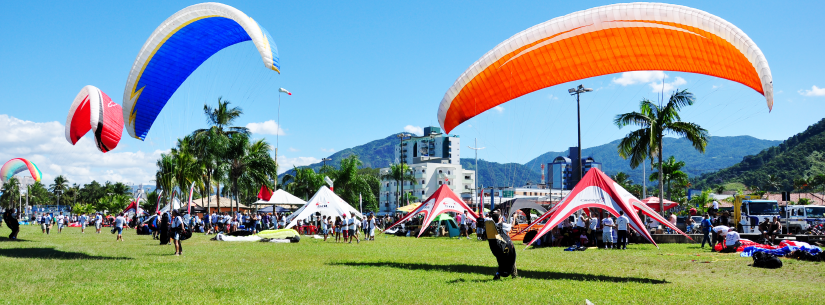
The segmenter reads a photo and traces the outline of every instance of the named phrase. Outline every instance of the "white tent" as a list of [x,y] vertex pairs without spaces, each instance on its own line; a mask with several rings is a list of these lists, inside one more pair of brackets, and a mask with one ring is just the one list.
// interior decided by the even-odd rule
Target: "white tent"
[[[182,207],[181,203],[177,198],[173,198],[172,203],[172,208],[176,210],[178,210]],[[161,208],[159,212],[162,213],[169,212],[170,210],[170,205],[168,204]]]
[[353,215],[357,218],[363,219],[363,215],[338,196],[326,186],[322,186],[307,203],[286,219],[290,222],[285,228],[291,228],[296,224],[298,219],[306,219],[319,212],[321,216],[326,216],[330,217],[341,216],[346,213],[349,218]]
[[295,205],[306,204],[306,201],[303,200],[281,189],[277,189],[271,196],[269,200],[259,200],[254,203],[254,205],[280,205],[284,204]]

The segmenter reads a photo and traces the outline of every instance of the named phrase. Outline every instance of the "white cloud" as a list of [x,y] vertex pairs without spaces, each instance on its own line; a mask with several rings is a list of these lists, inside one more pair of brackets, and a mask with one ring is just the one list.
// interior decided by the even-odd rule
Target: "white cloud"
[[321,151],[325,152],[332,153],[336,152],[336,150],[331,148],[329,149],[321,148]]
[[423,135],[423,128],[419,126],[407,125],[404,127],[404,131],[420,136]]
[[778,90],[780,91],[775,92],[775,94],[781,94],[785,91],[782,90]]
[[[621,77],[612,79],[612,82],[623,86],[646,83],[650,86],[653,92],[660,92],[664,89],[665,92],[671,92],[679,86],[686,84],[686,80],[680,77],[676,77],[674,81],[670,82],[663,81],[671,77],[662,71],[633,71],[631,72],[626,72],[622,73]],[[713,86],[712,88],[717,88],[717,86]]]
[[712,85],[712,89],[716,89],[721,87],[721,85],[717,86],[718,85]]
[[502,106],[496,106],[492,108],[499,113],[503,113],[504,109]]
[[548,94],[548,99],[553,100],[558,100],[558,97],[557,97],[552,94],[550,94],[549,96]]
[[278,163],[279,167],[278,169],[278,173],[281,174],[296,167],[308,165],[316,163],[321,162],[321,160],[314,157],[298,157],[290,158],[286,156],[282,155],[283,156],[278,156]]
[[620,78],[613,78],[612,82],[624,86],[631,85],[641,83],[648,83],[656,81],[660,81],[668,77],[663,71],[633,71],[631,72],[623,72]]
[[802,89],[798,91],[800,95],[807,96],[825,96],[825,88],[820,88],[814,85],[811,90],[806,90]]
[[269,120],[264,122],[258,123],[248,123],[246,126],[250,131],[255,134],[272,135],[285,135],[284,130],[273,120]]
[[287,149],[291,152],[297,152],[301,150],[291,147],[290,147]]
[[[121,146],[107,153],[102,153],[95,147],[93,137],[89,134],[79,140],[77,144],[73,146],[65,140],[64,126],[58,122],[49,122],[41,123],[22,120],[0,113],[0,160],[7,160],[18,157],[27,158],[38,166],[43,175],[43,183],[48,185],[52,183],[55,177],[62,174],[68,178],[71,183],[85,184],[93,180],[101,182],[109,181],[116,182],[153,184],[154,175],[156,170],[155,163],[163,151],[157,150],[150,153],[140,151],[134,152],[123,152]],[[128,135],[124,134],[123,140],[129,141]]]
[[687,81],[680,77],[676,77],[674,81],[669,83],[665,82],[658,82],[659,83],[653,82],[648,85],[652,88],[652,92],[660,92],[664,91],[666,93],[671,92],[679,86],[683,85],[687,83]]

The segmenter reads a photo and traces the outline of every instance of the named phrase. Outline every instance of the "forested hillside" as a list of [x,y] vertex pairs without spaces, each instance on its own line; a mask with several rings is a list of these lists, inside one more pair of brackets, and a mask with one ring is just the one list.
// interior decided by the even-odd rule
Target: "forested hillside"
[[745,156],[742,161],[728,168],[701,176],[696,185],[700,187],[712,187],[721,183],[740,182],[748,186],[755,186],[761,189],[771,188],[768,184],[768,175],[775,175],[778,180],[779,189],[789,191],[794,189],[794,180],[825,173],[825,155],[825,118],[819,122],[810,126],[804,131],[784,141],[780,144],[763,150],[757,154]]

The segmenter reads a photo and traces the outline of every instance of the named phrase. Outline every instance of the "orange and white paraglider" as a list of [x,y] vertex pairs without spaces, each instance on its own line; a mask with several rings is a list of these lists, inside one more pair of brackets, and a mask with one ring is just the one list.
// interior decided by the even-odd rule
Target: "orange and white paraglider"
[[447,133],[463,122],[498,105],[534,91],[567,82],[614,73],[644,70],[663,70],[695,73],[719,77],[743,84],[764,95],[770,111],[773,104],[772,76],[765,56],[752,40],[736,26],[707,12],[683,6],[657,3],[630,3],[602,6],[555,18],[532,27],[509,38],[485,54],[462,74],[444,95],[438,110],[438,121]]

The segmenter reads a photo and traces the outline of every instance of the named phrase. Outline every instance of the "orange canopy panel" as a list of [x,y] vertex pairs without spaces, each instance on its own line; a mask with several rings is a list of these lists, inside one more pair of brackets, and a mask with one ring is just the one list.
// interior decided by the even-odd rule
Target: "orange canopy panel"
[[723,78],[743,84],[764,95],[770,111],[773,101],[771,73],[763,53],[746,34],[729,22],[703,11],[683,6],[657,3],[628,3],[598,7],[555,18],[525,30],[504,41],[488,52],[466,70],[447,91],[439,107],[438,120],[447,133],[463,122],[493,107],[534,91],[563,83],[591,77],[623,72],[645,70],[661,70],[697,73]]

